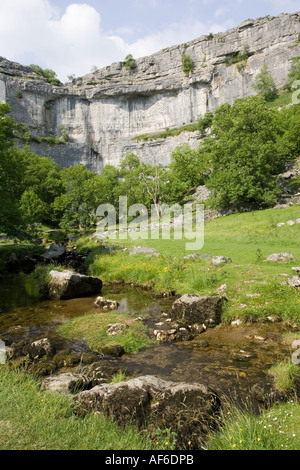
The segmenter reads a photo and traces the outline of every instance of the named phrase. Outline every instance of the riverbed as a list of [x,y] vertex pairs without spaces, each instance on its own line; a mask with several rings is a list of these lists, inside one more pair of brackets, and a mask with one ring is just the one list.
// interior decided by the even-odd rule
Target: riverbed
[[[152,345],[136,354],[126,354],[113,360],[116,367],[127,371],[128,376],[153,375],[176,382],[202,383],[211,387],[218,393],[235,402],[247,402],[251,394],[251,388],[263,379],[271,366],[291,354],[290,349],[282,342],[282,334],[290,329],[281,322],[273,323],[265,323],[261,322],[236,326],[229,325],[211,328],[187,341],[173,341],[166,343],[159,343],[154,341]],[[0,280],[0,337],[9,344],[21,341],[31,342],[46,337],[50,338],[56,349],[85,352],[90,350],[84,342],[67,340],[57,333],[57,328],[65,322],[79,316],[100,312],[94,306],[95,296],[61,301],[55,300],[41,300],[33,276],[24,274],[8,277]],[[118,301],[120,313],[128,311],[142,317],[148,329],[148,334],[152,337],[157,324],[163,323],[162,328],[168,328],[167,320],[174,298],[154,297],[153,293],[133,286],[117,285],[104,285],[102,293],[103,297]],[[99,356],[99,360],[107,361],[111,359]]]

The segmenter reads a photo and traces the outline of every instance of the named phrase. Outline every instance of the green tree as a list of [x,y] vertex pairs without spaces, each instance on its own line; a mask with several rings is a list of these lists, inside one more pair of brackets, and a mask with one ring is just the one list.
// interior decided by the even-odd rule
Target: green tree
[[19,165],[22,172],[22,180],[20,183],[20,188],[22,192],[31,189],[43,204],[43,211],[40,222],[50,223],[56,221],[52,210],[52,204],[55,198],[60,196],[65,191],[61,177],[61,172],[60,168],[51,158],[39,156],[31,152],[26,147],[22,150],[19,150]]
[[167,176],[167,172],[162,165],[156,163],[155,156],[153,159],[153,165],[142,163],[134,153],[128,153],[122,161],[120,169],[120,175],[119,196],[127,196],[129,206],[137,203],[145,205],[150,212],[151,205],[154,205],[157,215],[159,216],[161,212],[161,205],[165,197],[165,187]]
[[122,159],[120,167],[120,181],[119,192],[120,196],[127,196],[129,206],[137,203],[144,204],[148,206],[150,198],[146,194],[144,189],[141,184],[140,177],[140,160],[135,154],[131,153],[127,153],[125,157]]
[[99,174],[95,180],[96,189],[95,190],[99,198],[99,204],[105,203],[112,204],[116,209],[118,205],[118,199],[120,191],[120,173],[119,169],[111,165],[104,166],[100,175]]
[[172,198],[172,202],[181,202],[185,194],[196,187],[205,183],[206,176],[208,168],[207,165],[207,153],[202,144],[197,150],[192,149],[189,144],[184,144],[175,148],[171,155],[171,162],[169,166],[170,173],[169,176],[169,191]]
[[61,169],[61,178],[64,189],[62,194],[54,199],[52,206],[61,227],[65,229],[85,229],[91,226],[95,223],[95,213],[96,209],[99,204],[99,199],[95,191],[95,187],[94,183],[97,176],[94,172],[87,170],[82,164]]
[[14,147],[14,137],[15,123],[14,119],[8,116],[10,112],[10,106],[6,103],[0,103],[0,232],[15,233],[16,227],[21,222],[18,204],[19,198],[21,194],[20,185],[22,176],[22,172],[18,163],[18,151]]
[[[167,171],[161,164],[157,164],[155,160],[153,165],[142,163],[141,162],[140,169],[139,179],[145,192],[150,198],[149,204],[150,202],[154,207],[158,218],[161,217],[162,211],[162,204],[167,202],[166,183],[168,179]],[[150,203],[148,208],[150,209]]]
[[267,101],[272,101],[277,96],[277,92],[275,83],[270,71],[266,65],[264,64],[257,76],[256,76],[253,87],[258,93],[260,95]]
[[269,109],[263,97],[255,96],[236,100],[232,106],[226,103],[217,109],[213,122],[213,136],[208,138],[210,144],[212,171],[207,182],[208,188],[212,190],[214,205],[218,208],[228,208],[233,207],[237,209],[265,207],[275,203],[280,192],[277,182],[277,176],[284,168],[286,157],[283,153],[281,147],[278,143],[283,133],[280,123],[278,111],[273,109]]
[[279,113],[283,131],[283,135],[279,143],[281,147],[281,151],[285,156],[286,158],[293,159],[300,155],[300,104],[294,104],[293,106],[285,107]]
[[25,225],[30,225],[41,221],[44,217],[45,209],[45,205],[34,191],[33,189],[27,189],[22,195],[20,201],[20,211],[23,221]]

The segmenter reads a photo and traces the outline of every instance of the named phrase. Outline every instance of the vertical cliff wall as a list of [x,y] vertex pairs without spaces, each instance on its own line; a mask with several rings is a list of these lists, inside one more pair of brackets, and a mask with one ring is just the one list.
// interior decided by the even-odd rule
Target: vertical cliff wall
[[[52,137],[52,142],[46,139],[31,141],[31,149],[41,155],[52,156],[62,167],[80,163],[97,172],[106,164],[118,165],[122,156],[129,152],[134,152],[143,160],[151,163],[155,160],[165,165],[169,163],[172,150],[178,145],[188,141],[194,147],[198,146],[200,135],[196,132],[190,133],[184,132],[178,136],[145,141],[135,139],[138,135],[159,133],[167,128],[177,127],[194,122],[208,111],[213,111],[224,102],[233,103],[235,99],[254,94],[253,83],[263,64],[268,65],[278,89],[286,84],[292,58],[300,55],[300,12],[293,14],[287,14],[244,21],[241,25],[226,32],[202,37],[185,44],[171,47],[145,58],[136,59],[136,68],[127,70],[123,63],[115,63],[94,73],[76,79],[70,84],[58,87],[51,86],[30,68],[9,61],[4,58],[0,58],[0,99],[8,101],[16,118],[27,125],[30,133],[37,138]],[[187,75],[182,70],[182,57],[185,53],[193,59],[196,68]],[[62,137],[63,133],[68,134],[67,143]]]

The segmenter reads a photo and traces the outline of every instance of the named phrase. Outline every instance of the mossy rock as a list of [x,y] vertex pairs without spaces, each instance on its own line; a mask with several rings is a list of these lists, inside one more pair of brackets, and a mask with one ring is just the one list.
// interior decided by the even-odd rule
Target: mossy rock
[[126,353],[122,345],[107,345],[102,347],[101,346],[100,352],[105,356],[119,357]]
[[57,370],[57,364],[53,361],[47,358],[42,358],[44,359],[36,363],[30,365],[27,370],[28,372],[29,373],[38,377],[43,377],[51,374]]
[[99,356],[97,353],[91,352],[86,352],[81,355],[81,363],[89,365],[95,363],[99,361]]
[[74,351],[68,350],[63,350],[54,355],[53,360],[55,364],[59,367],[72,367],[80,363],[81,359],[81,354]]

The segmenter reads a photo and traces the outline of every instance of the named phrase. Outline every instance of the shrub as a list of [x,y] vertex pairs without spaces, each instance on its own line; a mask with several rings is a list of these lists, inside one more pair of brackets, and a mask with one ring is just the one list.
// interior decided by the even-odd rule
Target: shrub
[[276,98],[277,94],[276,86],[273,78],[267,66],[264,64],[259,73],[256,77],[253,87],[258,93],[260,95],[267,101],[271,101]]
[[129,54],[125,57],[125,61],[123,63],[124,67],[129,71],[130,71],[137,67],[136,61],[135,60],[132,55],[133,54]]
[[46,79],[48,83],[49,83],[54,86],[60,86],[61,84],[60,80],[58,79],[56,74],[53,70],[49,69],[42,69],[39,65],[31,64],[30,66],[35,72],[36,73]]
[[188,76],[190,72],[194,70],[195,68],[195,64],[193,60],[189,55],[185,54],[184,54],[182,58],[182,68],[186,76]]

